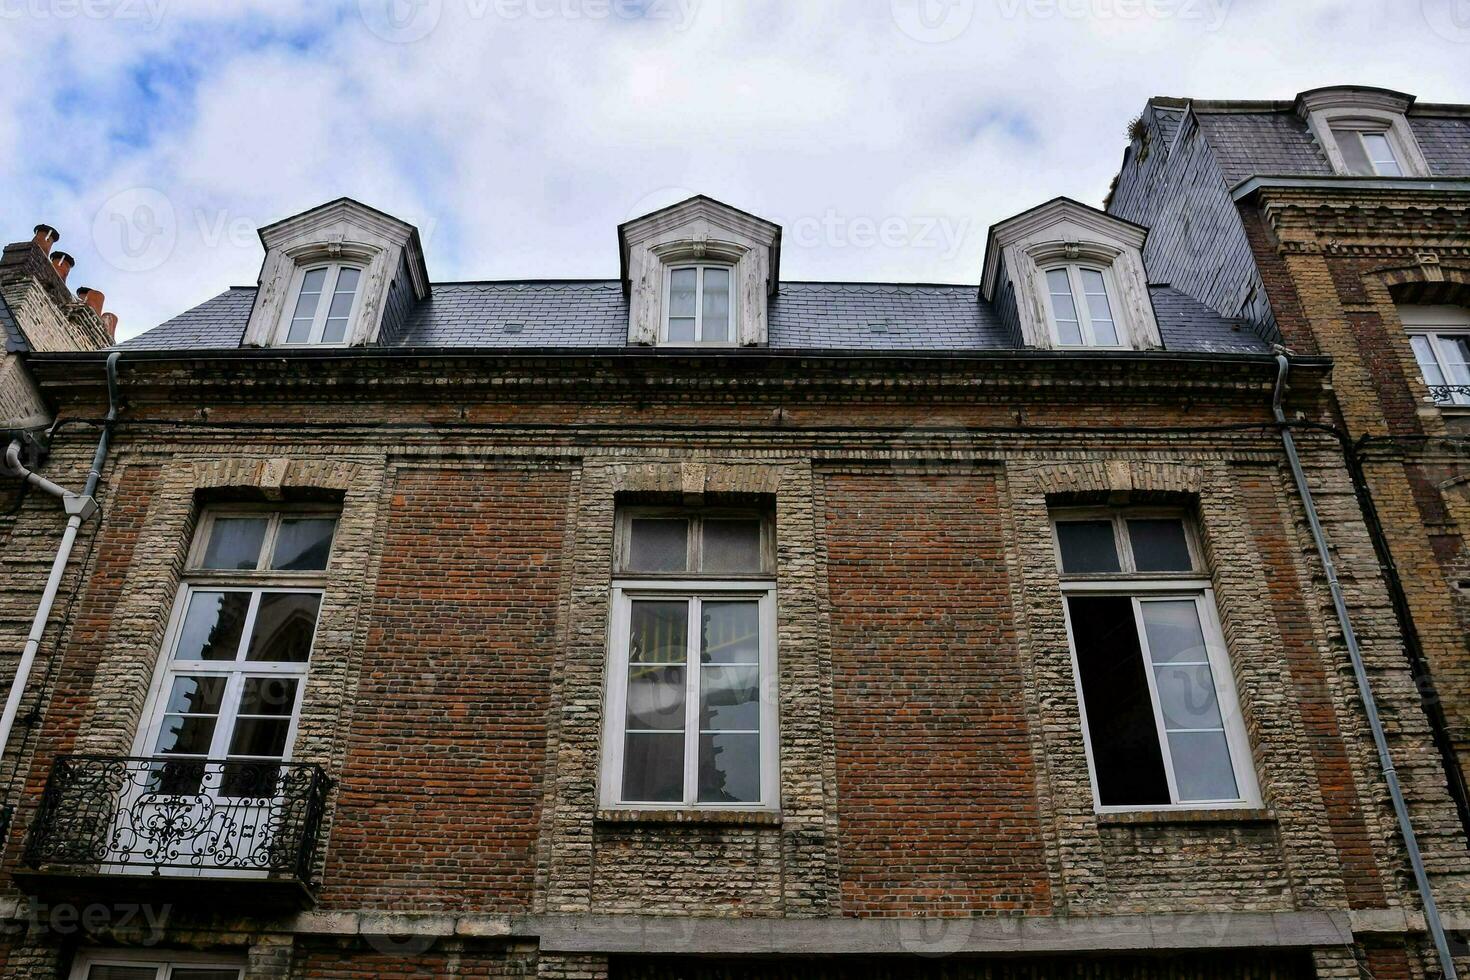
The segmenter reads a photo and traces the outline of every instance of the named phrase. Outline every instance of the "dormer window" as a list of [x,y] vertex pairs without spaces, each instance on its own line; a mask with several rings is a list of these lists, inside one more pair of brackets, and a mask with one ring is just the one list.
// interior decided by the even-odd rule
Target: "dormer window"
[[1066,264],[1045,270],[1055,343],[1061,347],[1122,347],[1109,298],[1106,275],[1103,269],[1074,264]]
[[726,344],[732,342],[731,267],[720,265],[690,265],[671,268],[668,277],[667,317],[662,340],[671,344]]
[[1333,125],[1332,133],[1345,165],[1350,173],[1361,176],[1399,177],[1404,175],[1404,170],[1395,151],[1387,129]]
[[1023,347],[1037,349],[1146,351],[1163,347],[1141,257],[1147,229],[1068,199],[1057,198],[992,226],[987,243],[980,294],[1003,310]]
[[285,325],[280,343],[294,345],[334,345],[344,343],[357,299],[362,269],[355,266],[333,263],[302,269],[290,319]]
[[247,347],[351,347],[385,342],[395,337],[416,305],[429,297],[430,289],[418,233],[412,225],[344,197],[259,229],[265,253],[254,304],[240,345]]
[[1298,94],[1296,109],[1317,141],[1334,172],[1342,176],[1396,178],[1429,176],[1430,172],[1407,115],[1414,102],[1414,96],[1382,89],[1348,86],[1312,90]]

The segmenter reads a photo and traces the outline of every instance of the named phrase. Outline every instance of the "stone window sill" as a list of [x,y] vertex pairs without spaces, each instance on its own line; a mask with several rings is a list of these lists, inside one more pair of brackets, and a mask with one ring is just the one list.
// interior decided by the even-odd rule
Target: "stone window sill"
[[779,826],[782,821],[781,813],[772,811],[671,809],[598,809],[595,815],[595,821],[600,824],[675,825],[705,826]]
[[1270,810],[1262,808],[1239,808],[1235,809],[1208,809],[1143,811],[1119,813],[1101,813],[1096,815],[1099,826],[1153,826],[1219,824],[1276,824],[1276,818]]

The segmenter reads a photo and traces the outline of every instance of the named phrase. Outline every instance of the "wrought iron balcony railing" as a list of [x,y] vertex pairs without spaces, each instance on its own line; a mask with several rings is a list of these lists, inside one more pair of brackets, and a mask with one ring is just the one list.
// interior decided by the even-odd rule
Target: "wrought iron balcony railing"
[[313,764],[68,755],[56,758],[26,841],[24,861],[35,869],[100,873],[290,879],[308,885],[319,838],[329,781],[323,768]]
[[1445,384],[1441,385],[1429,385],[1428,390],[1432,399],[1441,405],[1470,405],[1470,385],[1456,384]]

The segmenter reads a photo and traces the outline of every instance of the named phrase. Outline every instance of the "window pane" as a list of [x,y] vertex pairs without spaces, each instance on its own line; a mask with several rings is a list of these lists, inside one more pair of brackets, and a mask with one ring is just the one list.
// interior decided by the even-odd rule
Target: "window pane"
[[669,322],[668,340],[672,342],[695,342],[696,322],[693,318],[671,318]]
[[164,711],[177,714],[217,714],[223,698],[227,678],[215,676],[176,676],[173,680]]
[[[95,965],[88,970],[88,980],[155,980],[158,972],[156,967],[150,966],[129,966]],[[235,976],[231,975],[228,980],[236,980]]]
[[1346,129],[1332,129],[1333,135],[1343,160],[1350,174],[1364,176],[1374,176],[1374,170],[1363,147],[1358,131]]
[[290,718],[239,718],[236,723],[229,749],[230,756],[262,756],[278,759],[284,754]]
[[1066,346],[1074,346],[1083,344],[1075,303],[1066,269],[1053,269],[1047,271],[1046,275],[1058,332],[1059,343]]
[[1444,374],[1447,383],[1454,385],[1470,384],[1470,338],[1456,335],[1438,335],[1437,341]]
[[1060,547],[1063,569],[1066,573],[1103,573],[1120,571],[1113,526],[1110,521],[1065,521],[1056,524]]
[[728,269],[718,268],[708,268],[703,271],[702,316],[702,340],[708,342],[725,342],[729,340],[730,314],[730,274]]
[[1445,382],[1433,350],[1431,339],[1425,335],[1412,335],[1410,339],[1412,348],[1426,384],[1432,386],[1443,385]]
[[1104,276],[1100,271],[1089,269],[1080,270],[1095,343],[1106,346],[1116,346],[1118,339],[1106,290]]
[[680,733],[628,733],[625,738],[622,797],[625,802],[680,802],[683,798],[683,767],[684,735]]
[[748,601],[705,601],[702,606],[701,641],[701,662],[707,664],[759,664],[760,645],[758,602]]
[[1142,612],[1150,653],[1154,663],[1208,663],[1208,656],[1194,600],[1149,600],[1141,603]]
[[309,341],[311,326],[320,300],[320,296],[327,269],[313,269],[305,273],[287,337],[288,343],[304,343]]
[[688,567],[688,521],[683,519],[632,519],[630,525],[629,570],[644,572],[666,572],[685,571]]
[[694,268],[674,269],[670,275],[669,313],[670,317],[683,317],[694,318],[696,310],[696,288],[698,271]]
[[326,568],[336,521],[331,518],[301,518],[283,520],[278,531],[271,567],[280,570],[321,570]]
[[1200,801],[1239,800],[1239,792],[1233,772],[1227,740],[1224,732],[1172,732],[1168,737],[1174,767],[1175,783],[1181,802]]
[[240,971],[236,969],[202,968],[175,968],[171,974],[170,980],[240,980]]
[[1206,729],[1221,730],[1223,725],[1218,705],[1211,669],[1208,664],[1186,665],[1165,664],[1155,667],[1155,681],[1166,730],[1173,731],[1180,729]]
[[212,523],[208,543],[201,567],[209,569],[254,570],[257,565],[268,521],[264,518],[216,518]]
[[237,658],[250,597],[247,592],[225,592],[195,591],[190,597],[174,656],[174,660],[233,660]]
[[155,754],[174,754],[205,755],[209,753],[217,720],[216,716],[187,716],[169,715],[164,718],[154,749]]
[[279,677],[247,677],[244,682],[238,712],[245,715],[289,716],[293,713],[299,681],[295,678]]
[[1182,520],[1175,519],[1138,519],[1127,522],[1135,566],[1140,571],[1189,571],[1193,568]]
[[759,710],[760,704],[759,666],[706,666],[701,670],[700,679],[701,688],[699,727],[705,731],[758,731],[760,726]]
[[1362,138],[1365,150],[1375,172],[1382,176],[1402,176],[1402,172],[1394,153],[1390,142],[1385,133],[1363,133]]
[[760,520],[725,520],[715,519],[703,521],[702,556],[703,570],[707,572],[756,572],[761,571]]
[[630,731],[644,730],[683,731],[685,716],[686,668],[681,665],[651,665],[643,663],[632,663],[629,668],[627,695],[626,729]]
[[701,734],[699,739],[698,803],[760,803],[760,757],[759,734]]
[[1171,802],[1148,683],[1130,598],[1122,596],[1073,596],[1067,601],[1100,803],[1107,806],[1167,804]]
[[688,657],[688,606],[686,601],[633,601],[631,612],[629,658],[630,663],[643,663],[686,664]]
[[261,598],[246,658],[251,661],[294,662],[305,662],[309,656],[321,596],[314,593],[264,593]]

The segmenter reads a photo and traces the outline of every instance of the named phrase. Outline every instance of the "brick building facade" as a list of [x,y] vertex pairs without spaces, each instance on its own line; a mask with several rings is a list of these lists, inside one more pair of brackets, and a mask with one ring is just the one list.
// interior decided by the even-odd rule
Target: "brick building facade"
[[[1413,96],[1377,89],[1349,87],[1307,91],[1291,102],[1221,102],[1159,98],[1146,107],[1111,197],[1109,211],[1154,228],[1145,254],[1155,274],[1255,323],[1258,332],[1298,351],[1332,358],[1336,425],[1355,444],[1353,455],[1380,531],[1380,561],[1392,571],[1395,602],[1463,822],[1470,822],[1464,775],[1470,768],[1470,606],[1467,602],[1466,489],[1470,474],[1464,440],[1470,402],[1461,352],[1470,348],[1470,108],[1417,103]],[[1352,147],[1377,146],[1372,158]]]
[[[1250,316],[1223,316],[1187,290],[1151,283],[1145,227],[1060,199],[993,226],[979,287],[782,282],[779,227],[700,197],[621,226],[622,277],[609,282],[432,283],[413,228],[345,199],[261,229],[266,258],[257,288],[231,290],[114,351],[32,354],[27,362],[59,417],[45,473],[65,487],[84,481],[101,428],[111,433],[100,492],[1,769],[17,814],[4,850],[5,975],[29,977],[900,977],[1426,977],[1439,970],[1386,776],[1272,404],[1282,397],[1342,588],[1434,897],[1455,942],[1470,925],[1467,849],[1384,575],[1337,437],[1335,362],[1314,350],[1281,361]],[[34,494],[7,521],[41,539],[61,533],[57,502]]]

